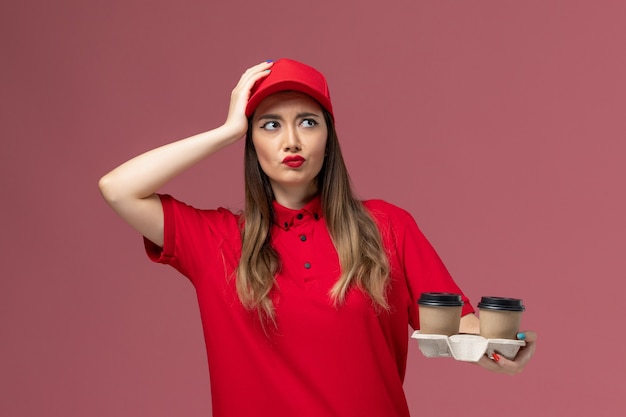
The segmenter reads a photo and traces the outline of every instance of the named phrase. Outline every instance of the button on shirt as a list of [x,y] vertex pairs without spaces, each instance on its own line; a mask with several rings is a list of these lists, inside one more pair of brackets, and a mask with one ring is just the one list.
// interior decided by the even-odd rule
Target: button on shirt
[[[171,265],[190,279],[196,290],[205,338],[211,381],[212,412],[215,417],[246,415],[282,417],[363,416],[408,417],[408,409],[402,385],[405,373],[408,344],[408,325],[418,329],[419,320],[416,302],[422,292],[440,291],[462,293],[408,212],[383,201],[373,200],[363,203],[377,224],[390,262],[391,274],[387,297],[392,309],[388,312],[376,312],[368,296],[357,288],[350,288],[342,305],[333,305],[328,293],[340,275],[339,260],[326,226],[319,199],[314,199],[301,210],[291,210],[274,203],[275,221],[271,229],[272,243],[279,256],[281,265],[271,295],[276,311],[277,327],[264,332],[256,312],[245,310],[237,296],[234,276],[241,254],[239,216],[225,209],[198,210],[165,195],[161,197],[164,214],[164,243],[163,249],[145,240],[146,250],[152,260]],[[464,295],[463,315],[474,311]]]
[[321,207],[319,199],[315,199],[300,210],[293,210],[274,202],[273,206],[277,227],[272,228],[272,238],[273,246],[277,252],[282,254],[280,275],[277,282],[280,288],[284,280],[290,281],[284,285],[294,284],[313,291],[319,292],[319,290],[328,291],[336,281],[340,273],[338,266],[338,257],[326,228],[325,221],[321,220]]

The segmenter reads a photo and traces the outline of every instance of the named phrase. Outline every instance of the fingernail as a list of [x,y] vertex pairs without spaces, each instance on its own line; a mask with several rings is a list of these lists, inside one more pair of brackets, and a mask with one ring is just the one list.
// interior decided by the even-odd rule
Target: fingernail
[[517,339],[522,340],[524,340],[526,338],[526,334],[522,332],[518,333],[517,334]]
[[494,353],[493,352],[492,357],[495,362],[499,362],[500,358],[498,354]]
[[265,61],[268,63],[270,63],[274,61],[270,59],[269,59]]

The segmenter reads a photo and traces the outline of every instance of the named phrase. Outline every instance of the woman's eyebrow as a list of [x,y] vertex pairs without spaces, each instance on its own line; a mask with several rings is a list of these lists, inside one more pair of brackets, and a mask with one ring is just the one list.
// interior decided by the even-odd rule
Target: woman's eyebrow
[[[259,120],[263,120],[267,119],[274,120],[283,120],[283,116],[276,114],[264,114],[257,119]],[[296,115],[296,118],[312,117],[316,117],[320,118],[322,117],[321,115],[317,113],[307,112],[301,112]]]
[[282,118],[280,115],[274,114],[265,114],[261,116],[260,115],[259,120],[267,119],[278,120],[282,120]]
[[320,117],[322,116],[316,113],[304,112],[300,113],[298,113],[296,117],[298,118],[309,117]]

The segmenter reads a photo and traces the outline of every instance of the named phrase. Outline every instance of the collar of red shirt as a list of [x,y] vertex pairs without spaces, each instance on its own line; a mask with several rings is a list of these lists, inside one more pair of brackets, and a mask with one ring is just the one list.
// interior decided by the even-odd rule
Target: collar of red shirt
[[308,216],[315,220],[319,220],[322,216],[321,201],[319,196],[316,196],[301,209],[297,210],[288,208],[281,205],[274,200],[273,202],[273,206],[276,224],[280,227],[286,230],[292,225],[295,219],[300,220],[307,216]]

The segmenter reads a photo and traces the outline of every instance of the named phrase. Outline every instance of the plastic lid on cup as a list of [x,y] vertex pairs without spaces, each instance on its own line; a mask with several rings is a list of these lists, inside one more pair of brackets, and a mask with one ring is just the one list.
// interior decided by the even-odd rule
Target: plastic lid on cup
[[522,303],[521,299],[488,296],[486,297],[481,297],[481,301],[477,304],[479,309],[493,310],[514,311],[524,311],[525,307]]
[[429,292],[421,294],[417,302],[419,305],[430,306],[439,306],[452,307],[463,306],[464,303],[462,299],[461,295],[457,294],[441,292]]

